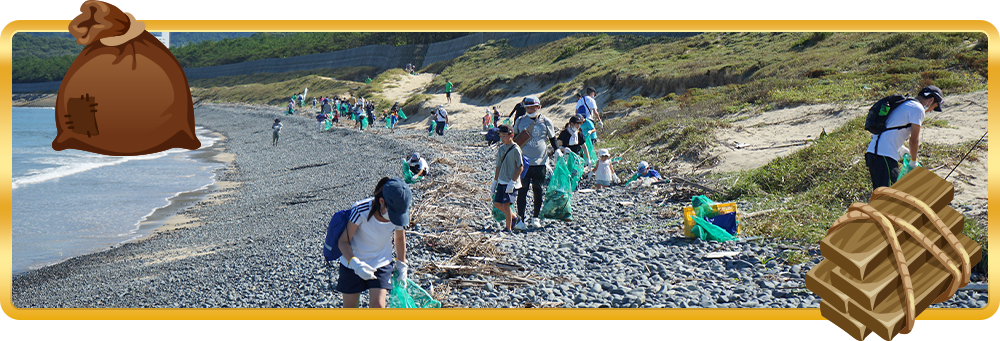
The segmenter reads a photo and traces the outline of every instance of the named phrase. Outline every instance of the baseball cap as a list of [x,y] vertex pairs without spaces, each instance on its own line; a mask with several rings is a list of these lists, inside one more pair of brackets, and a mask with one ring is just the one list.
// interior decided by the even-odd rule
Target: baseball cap
[[933,98],[936,100],[937,106],[934,110],[939,112],[943,111],[941,107],[943,103],[943,93],[940,88],[935,86],[931,85],[930,86],[924,87],[919,93],[921,97],[926,98]]
[[641,161],[638,165],[637,167],[640,169],[644,169],[648,168],[648,163],[644,161]]
[[524,107],[535,106],[540,106],[540,102],[538,98],[534,96],[528,96],[523,99],[522,103]]
[[500,125],[498,128],[498,133],[512,133],[511,127],[508,125]]
[[585,121],[583,117],[579,115],[574,115],[576,116],[573,116],[569,119],[569,123],[584,123]]
[[417,152],[415,152],[411,154],[410,159],[413,160],[418,160],[420,158],[420,154]]
[[404,181],[397,178],[392,178],[385,183],[382,189],[382,198],[385,200],[388,217],[392,224],[399,226],[409,226],[410,221],[409,210],[412,200],[412,193],[410,188]]

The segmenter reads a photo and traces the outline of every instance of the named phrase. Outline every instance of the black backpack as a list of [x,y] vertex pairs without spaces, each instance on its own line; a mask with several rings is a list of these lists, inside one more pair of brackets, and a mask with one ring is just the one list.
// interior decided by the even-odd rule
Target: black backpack
[[893,127],[886,127],[887,120],[892,111],[904,103],[911,100],[917,99],[896,94],[878,100],[870,109],[865,122],[865,129],[871,133],[879,136],[876,138],[875,153],[877,154],[879,141],[882,133],[889,130],[896,130],[911,127],[912,124],[908,123],[905,125]]
[[894,130],[908,128],[912,124],[907,124],[903,126],[893,127],[886,127],[886,123],[890,113],[899,106],[910,100],[917,100],[914,98],[895,94],[881,99],[874,104],[869,110],[865,124],[865,130],[877,135],[888,130]]

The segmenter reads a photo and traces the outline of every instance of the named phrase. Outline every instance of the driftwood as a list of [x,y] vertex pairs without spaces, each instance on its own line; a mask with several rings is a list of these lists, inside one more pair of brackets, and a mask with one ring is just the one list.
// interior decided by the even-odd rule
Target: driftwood
[[672,177],[671,179],[672,183],[674,181],[683,183],[685,185],[691,186],[705,191],[709,191],[717,194],[721,194],[723,193],[719,191],[712,188],[701,185],[685,179],[678,177]]

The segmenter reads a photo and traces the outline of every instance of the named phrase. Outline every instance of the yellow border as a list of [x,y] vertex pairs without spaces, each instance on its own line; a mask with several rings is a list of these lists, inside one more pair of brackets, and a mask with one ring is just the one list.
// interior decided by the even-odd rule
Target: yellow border
[[[0,231],[0,252],[4,256],[0,264],[0,304],[7,315],[14,319],[77,320],[113,319],[118,320],[152,319],[167,320],[236,320],[259,319],[284,320],[312,320],[341,319],[348,316],[353,319],[500,320],[658,320],[667,319],[690,320],[823,320],[818,309],[679,309],[597,309],[575,308],[553,309],[449,309],[391,310],[359,309],[348,315],[336,314],[327,309],[302,308],[290,309],[259,308],[245,309],[110,309],[84,308],[22,309],[12,305],[12,224],[11,211],[4,211],[5,230]],[[924,32],[969,31],[986,33],[991,43],[999,37],[996,27],[985,21],[541,21],[534,24],[532,32],[551,31],[577,32],[598,31],[638,32],[645,31],[712,32],[830,31],[843,32]],[[146,22],[148,31],[281,32],[308,31],[354,31],[339,28],[374,27],[380,32],[440,32],[441,21],[238,21],[152,20]],[[12,35],[19,31],[40,31],[59,32],[66,31],[70,21],[35,20],[29,21],[15,21],[5,27],[0,35],[0,73],[7,81],[0,84],[5,93],[11,92],[12,56]],[[918,317],[924,320],[966,320],[987,319],[997,312],[1000,300],[994,297],[984,309],[928,309]],[[494,32],[509,21],[447,21],[450,32]],[[7,134],[5,143],[0,148],[7,157],[0,159],[4,164],[2,171],[11,178],[12,136]],[[988,83],[989,88],[999,81],[993,71],[1000,60],[1000,51],[994,48],[989,51],[989,73],[995,76]],[[990,180],[1000,160],[993,157],[988,167]],[[11,111],[0,124],[7,126],[4,131],[11,131]],[[12,192],[6,191],[0,199],[10,207]],[[1000,104],[990,95],[989,108],[995,112]],[[1000,151],[1000,139],[989,142],[990,149]],[[988,218],[993,221],[994,212],[1000,212],[990,204]],[[1000,121],[989,121],[989,128],[1000,127]],[[990,194],[995,193],[993,181],[988,181]],[[995,234],[991,233],[988,238],[996,246]],[[996,274],[995,266],[989,265],[989,271]],[[7,108],[12,108],[12,102],[5,101]]]

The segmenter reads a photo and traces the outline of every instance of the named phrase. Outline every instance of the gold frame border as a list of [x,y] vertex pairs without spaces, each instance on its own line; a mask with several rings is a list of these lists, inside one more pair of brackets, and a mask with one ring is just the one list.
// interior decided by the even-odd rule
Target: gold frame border
[[[315,308],[167,308],[158,309],[138,308],[17,308],[12,303],[12,211],[3,211],[1,218],[8,223],[0,232],[0,306],[10,318],[25,320],[322,320],[351,318],[361,320],[400,319],[423,320],[823,320],[817,308],[800,309],[778,308],[755,309],[719,308],[714,309],[694,308],[632,308],[598,309],[577,308],[531,309],[510,308],[387,310],[357,309],[348,315],[332,315],[328,310]],[[831,21],[777,20],[755,21],[621,21],[559,20],[535,22],[532,32],[586,32],[590,31],[617,32],[665,31],[686,32],[948,32],[963,31],[987,33],[990,42],[998,40],[997,28],[987,21],[961,20],[921,21]],[[366,27],[368,32],[510,32],[496,29],[511,22],[474,20],[438,21],[422,20],[346,21],[303,20],[299,21],[220,20],[146,20],[147,31],[220,32],[354,32],[343,28]],[[0,83],[0,90],[12,92],[12,37],[15,32],[65,32],[70,21],[52,20],[22,20],[9,23],[0,34],[0,74],[9,81]],[[1000,299],[993,298],[985,308],[948,308],[928,309],[918,317],[923,320],[982,320],[993,316],[1000,306]],[[0,160],[9,179],[12,175],[12,134],[7,134],[0,149],[7,157]],[[988,87],[994,86],[998,81],[994,72],[1000,59],[1000,51],[992,48],[988,54],[989,74],[994,74],[994,80],[988,82]],[[12,208],[12,189],[0,195],[0,202]],[[995,157],[988,165],[988,178],[992,180],[999,159]],[[12,111],[8,111],[8,119],[0,122],[6,131],[12,131]],[[990,149],[1000,150],[1000,139],[989,142]],[[998,103],[989,95],[989,108],[996,112]],[[989,204],[988,220],[999,211]],[[990,121],[987,128],[1000,127],[1000,121]],[[995,192],[993,181],[988,181],[988,193]],[[989,242],[996,243],[996,233],[989,233]],[[991,273],[998,266],[994,263],[988,266]],[[7,108],[12,108],[12,101],[4,101]],[[997,288],[989,283],[990,292]]]

